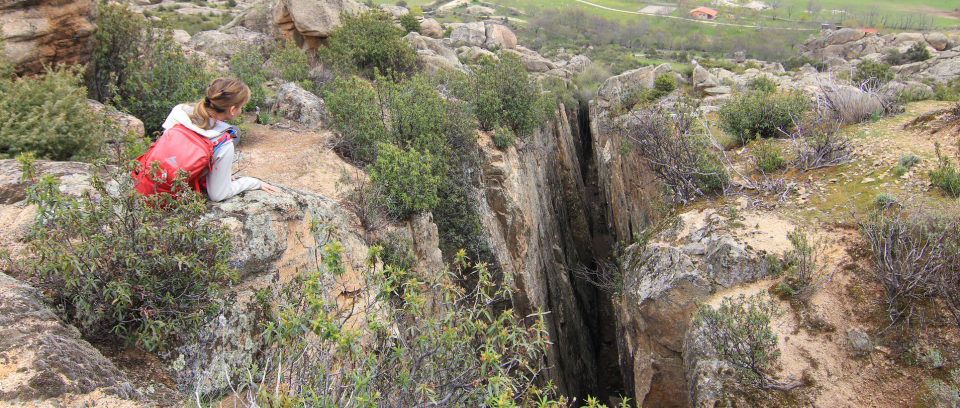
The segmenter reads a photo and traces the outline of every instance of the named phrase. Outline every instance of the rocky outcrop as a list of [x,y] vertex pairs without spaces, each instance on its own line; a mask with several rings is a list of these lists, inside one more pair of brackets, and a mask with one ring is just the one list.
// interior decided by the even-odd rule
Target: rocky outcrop
[[190,48],[202,52],[208,56],[216,58],[226,64],[235,54],[255,52],[255,48],[269,44],[272,40],[268,35],[241,27],[235,27],[224,30],[201,31],[192,36],[186,44]]
[[403,38],[410,43],[417,52],[418,63],[429,73],[436,73],[442,71],[460,70],[464,69],[455,51],[450,48],[448,40],[439,40],[426,36],[411,32]]
[[517,313],[522,316],[540,310],[551,312],[544,317],[553,345],[547,351],[547,364],[554,367],[545,374],[564,395],[583,396],[596,388],[598,375],[595,332],[591,333],[590,326],[599,322],[588,320],[589,306],[597,307],[597,301],[571,275],[570,269],[581,263],[589,263],[593,256],[591,228],[587,213],[585,189],[578,159],[581,142],[562,109],[558,116],[517,147],[499,151],[488,137],[481,137],[483,187],[480,210],[483,229],[499,266],[513,277],[518,293],[513,300]]
[[142,138],[145,134],[145,129],[141,120],[131,115],[122,112],[111,106],[103,104],[94,100],[87,99],[86,102],[89,108],[94,114],[104,116],[112,127],[120,131],[121,134],[128,135],[138,138]]
[[627,248],[621,260],[624,276],[624,293],[617,312],[620,323],[620,356],[624,382],[637,401],[645,406],[663,406],[680,407],[691,406],[688,394],[688,372],[685,368],[689,355],[685,341],[698,300],[703,300],[720,288],[727,288],[765,276],[768,272],[761,256],[723,231],[721,216],[711,212],[700,213],[695,211],[680,216],[677,224],[646,246],[635,245]]
[[431,18],[421,20],[421,28],[420,33],[421,35],[433,38],[441,38],[443,35],[445,30],[437,21]]
[[696,60],[692,60],[691,64],[693,68],[692,79],[694,89],[702,90],[701,89],[716,87],[720,85],[720,80],[706,69],[699,65]]
[[454,46],[472,46],[489,48],[493,48],[497,47],[510,50],[515,49],[517,45],[516,35],[507,27],[495,22],[489,21],[483,22],[461,23],[454,23],[450,25],[451,31],[450,39]]
[[118,400],[134,397],[134,388],[121,372],[98,351],[82,339],[76,329],[61,322],[44,303],[42,295],[35,289],[0,272],[0,405],[25,405],[33,400],[64,399],[71,395],[85,395],[97,392],[119,404],[130,405]]
[[849,61],[875,55],[880,57],[871,57],[871,59],[881,58],[893,49],[903,53],[911,46],[918,43],[928,46],[934,54],[946,50],[949,44],[949,38],[941,33],[899,33],[882,36],[850,28],[845,28],[837,30],[828,31],[821,36],[807,40],[799,49],[800,55],[823,61],[832,58],[839,58]]
[[18,74],[36,74],[44,72],[44,66],[53,66],[61,63],[71,65],[85,63],[94,47],[93,37],[96,30],[96,2],[92,0],[11,0],[0,2],[0,41],[4,44],[1,58],[11,62]]
[[295,121],[305,126],[313,128],[319,128],[326,122],[328,113],[324,101],[314,94],[301,88],[298,84],[292,82],[283,84],[278,88],[276,100],[273,106],[272,110],[280,114],[285,118]]
[[295,40],[298,46],[306,45],[315,50],[318,46],[327,42],[327,38],[334,29],[340,26],[339,16],[341,12],[355,13],[368,9],[364,5],[351,0],[279,0],[273,11],[273,21],[280,29],[283,36],[286,40]]
[[654,82],[657,76],[663,74],[672,72],[672,67],[665,63],[658,66],[648,66],[628,71],[616,76],[609,78],[601,84],[597,91],[597,106],[605,108],[611,105],[619,105],[628,94],[640,88],[651,89],[654,87]]

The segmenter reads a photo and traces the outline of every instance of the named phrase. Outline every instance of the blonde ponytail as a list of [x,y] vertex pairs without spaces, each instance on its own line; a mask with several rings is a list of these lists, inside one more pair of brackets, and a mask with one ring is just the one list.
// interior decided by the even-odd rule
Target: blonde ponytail
[[195,104],[193,112],[189,117],[194,124],[203,129],[212,129],[216,122],[213,118],[213,115],[227,111],[229,108],[234,107],[242,108],[249,100],[251,95],[249,87],[241,81],[235,78],[224,77],[213,80],[206,90],[206,97]]

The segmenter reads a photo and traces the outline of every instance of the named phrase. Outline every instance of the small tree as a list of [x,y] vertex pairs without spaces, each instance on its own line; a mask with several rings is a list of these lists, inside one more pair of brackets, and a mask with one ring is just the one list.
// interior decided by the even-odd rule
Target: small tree
[[553,112],[553,98],[542,94],[536,82],[522,66],[518,57],[511,53],[503,53],[498,59],[484,58],[478,65],[474,67],[465,84],[461,84],[457,90],[458,95],[468,100],[472,105],[481,129],[492,130],[498,125],[509,126],[519,137],[525,137],[535,130],[547,117],[548,112]]
[[378,10],[374,10],[359,14],[342,14],[340,18],[342,25],[331,33],[329,39],[330,47],[322,47],[317,54],[322,61],[346,71],[357,71],[367,77],[373,77],[375,72],[392,76],[403,75],[412,71],[416,62],[416,53],[410,44],[401,40],[402,30],[394,25],[390,16]]
[[710,345],[716,350],[721,360],[729,364],[733,370],[735,381],[741,385],[763,389],[774,388],[786,388],[772,380],[773,369],[780,356],[777,339],[770,327],[770,317],[777,311],[772,305],[763,301],[761,293],[748,297],[742,294],[736,298],[724,298],[719,307],[715,309],[706,304],[698,303],[698,312],[695,319],[695,325],[701,325]]
[[421,29],[421,25],[417,17],[413,13],[409,13],[401,16],[399,20],[400,24],[408,33],[411,32],[419,33]]

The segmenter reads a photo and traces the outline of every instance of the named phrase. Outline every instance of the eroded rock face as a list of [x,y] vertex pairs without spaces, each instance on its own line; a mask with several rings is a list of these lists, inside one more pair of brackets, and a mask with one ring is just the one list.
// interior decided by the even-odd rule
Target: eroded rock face
[[222,31],[216,30],[198,32],[190,38],[186,45],[198,51],[201,51],[207,55],[218,59],[222,62],[228,62],[235,54],[242,53],[252,52],[253,47],[263,46],[271,42],[270,36],[240,26],[227,29]]
[[701,224],[691,227],[682,223],[701,218],[681,216],[676,228],[667,231],[646,247],[635,245],[627,248],[621,262],[624,272],[624,295],[618,311],[620,334],[620,358],[624,379],[637,401],[646,406],[660,406],[683,407],[690,406],[688,391],[689,366],[687,345],[685,341],[698,300],[706,299],[719,288],[727,288],[765,276],[768,272],[759,254],[726,234],[720,227],[719,216],[712,214],[702,218]]
[[454,46],[459,46],[463,45],[490,48],[499,47],[505,49],[511,50],[517,47],[517,39],[515,34],[507,27],[492,21],[487,21],[483,22],[459,23],[451,24],[451,41]]
[[76,329],[61,322],[44,303],[42,295],[35,289],[0,272],[0,404],[22,405],[35,400],[64,399],[68,394],[83,395],[97,392],[114,400],[134,398],[134,388],[125,376],[97,350],[81,338]]
[[279,113],[285,118],[295,121],[303,125],[314,128],[320,128],[327,119],[328,112],[323,100],[314,94],[305,90],[295,83],[285,83],[278,88],[277,97],[272,110]]
[[480,208],[483,231],[498,262],[504,270],[511,273],[518,289],[514,302],[516,312],[522,316],[538,310],[551,310],[550,314],[544,316],[553,346],[547,350],[547,363],[555,367],[546,374],[564,395],[582,395],[595,389],[598,376],[594,342],[586,318],[586,305],[600,301],[586,297],[569,271],[577,262],[588,262],[593,256],[591,228],[587,213],[584,187],[578,161],[578,138],[570,127],[566,114],[561,111],[557,117],[542,127],[520,147],[499,151],[488,137],[481,137],[481,150],[483,179],[485,183]]
[[597,92],[597,104],[601,107],[607,107],[611,105],[618,105],[621,101],[628,93],[640,88],[651,89],[654,87],[654,82],[657,76],[665,73],[672,72],[672,67],[665,63],[655,67],[649,66],[627,71],[619,75],[609,78],[600,85]]
[[403,38],[410,43],[417,52],[418,63],[429,73],[435,73],[441,71],[463,70],[464,68],[455,51],[448,46],[448,41],[435,39],[427,36],[411,32]]
[[339,17],[341,12],[357,13],[367,10],[367,7],[353,0],[279,0],[273,11],[273,23],[279,27],[282,35],[287,40],[293,40],[299,45],[306,45],[315,51],[320,44],[326,44],[327,38],[333,30],[341,25]]
[[12,62],[18,74],[35,74],[42,73],[45,65],[53,66],[61,63],[71,65],[85,63],[94,46],[93,37],[96,31],[96,2],[92,0],[7,0],[0,3],[0,38],[5,43],[2,58]]

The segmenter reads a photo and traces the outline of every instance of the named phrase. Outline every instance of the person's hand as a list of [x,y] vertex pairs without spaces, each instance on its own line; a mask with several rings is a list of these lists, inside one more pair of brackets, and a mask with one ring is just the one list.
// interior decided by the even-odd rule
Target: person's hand
[[262,190],[268,193],[274,193],[276,190],[276,188],[272,186],[261,181],[261,190]]

